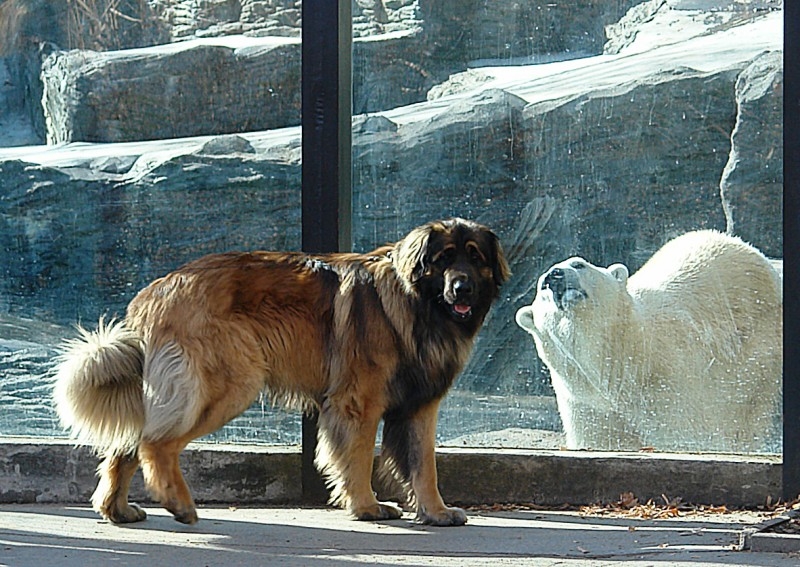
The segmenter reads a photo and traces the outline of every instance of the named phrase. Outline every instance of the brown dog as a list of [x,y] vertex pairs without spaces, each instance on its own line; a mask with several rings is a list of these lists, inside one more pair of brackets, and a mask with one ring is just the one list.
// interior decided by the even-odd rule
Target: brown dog
[[93,446],[104,459],[99,468],[100,481],[92,499],[95,510],[113,522],[136,522],[147,516],[138,506],[128,503],[129,482],[141,463],[148,490],[179,522],[194,523],[198,514],[179,467],[179,455],[190,441],[214,431],[245,410],[262,391],[294,407],[319,410],[319,441],[315,460],[332,491],[331,501],[348,509],[358,520],[399,518],[399,508],[376,500],[371,484],[375,436],[383,419],[383,466],[404,485],[422,523],[459,526],[467,521],[462,509],[446,507],[438,491],[434,449],[438,406],[469,356],[474,338],[509,271],[496,235],[484,226],[458,218],[419,226],[400,241],[367,254],[316,255],[264,252],[217,254],[200,258],[151,283],[130,302],[124,322],[105,324],[70,343],[59,368],[55,390],[58,414],[76,438]]

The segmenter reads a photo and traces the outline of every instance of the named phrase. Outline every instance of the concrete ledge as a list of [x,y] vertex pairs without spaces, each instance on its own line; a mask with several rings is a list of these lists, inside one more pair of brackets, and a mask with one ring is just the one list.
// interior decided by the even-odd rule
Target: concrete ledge
[[[752,507],[763,504],[769,496],[775,501],[781,494],[781,463],[776,457],[573,452],[561,451],[440,449],[437,456],[440,488],[446,501],[464,505],[490,503],[533,503],[542,505],[583,504],[618,501],[621,492],[633,492],[640,500],[681,497],[685,502],[726,505],[730,507]],[[300,448],[193,444],[182,454],[182,468],[198,502],[241,504],[296,504],[302,502]],[[18,439],[2,439],[0,443],[0,503],[86,503],[95,487],[97,459],[87,448],[77,448],[65,441]],[[140,472],[136,475],[131,491],[132,499],[147,502]],[[379,488],[382,496],[391,496],[391,490]]]
[[566,451],[441,450],[438,458],[440,487],[445,500],[467,504],[494,502],[528,502],[543,505],[560,505],[566,503],[578,505],[618,501],[622,492],[633,492],[641,503],[651,499],[661,502],[663,494],[689,503],[726,505],[730,507],[753,507],[764,504],[768,496],[775,502],[782,494],[781,460],[776,457],[750,457],[728,455],[690,454],[626,453]]
[[[255,446],[198,445],[189,446],[181,456],[181,467],[197,501],[210,503],[285,504],[301,502],[302,497],[300,478],[301,456],[299,448]],[[75,446],[70,443],[50,440],[38,443],[32,440],[4,440],[0,441],[0,503],[87,503],[96,485],[95,470],[99,461],[88,448]],[[149,501],[140,470],[134,478],[131,489],[131,500],[142,502]]]

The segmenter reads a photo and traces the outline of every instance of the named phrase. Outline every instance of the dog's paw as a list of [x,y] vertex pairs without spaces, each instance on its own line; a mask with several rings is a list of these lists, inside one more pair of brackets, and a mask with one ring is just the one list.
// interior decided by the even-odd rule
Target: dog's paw
[[147,515],[145,511],[135,504],[128,504],[127,506],[116,508],[102,509],[98,511],[102,516],[113,523],[118,524],[132,523],[142,521],[146,519]]
[[196,510],[192,509],[184,512],[178,513],[173,513],[175,520],[181,523],[190,525],[198,522],[198,516]]
[[170,503],[169,505],[163,505],[167,510],[172,513],[175,520],[181,523],[190,525],[198,522],[198,515],[194,506],[193,505],[177,504]]
[[380,502],[373,505],[355,510],[352,512],[356,519],[362,521],[391,520],[398,519],[402,516],[402,512],[400,508],[390,503],[380,503]]
[[467,517],[466,513],[463,509],[456,507],[446,507],[435,512],[423,510],[418,511],[416,519],[417,522],[425,525],[444,526],[460,526],[467,523]]

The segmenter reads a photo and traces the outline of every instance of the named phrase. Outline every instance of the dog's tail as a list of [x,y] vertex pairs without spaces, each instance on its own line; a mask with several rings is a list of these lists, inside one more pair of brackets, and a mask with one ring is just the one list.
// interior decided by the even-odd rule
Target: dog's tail
[[91,332],[79,327],[81,337],[66,342],[57,372],[54,393],[56,409],[62,423],[80,443],[90,445],[100,454],[121,454],[133,452],[138,445],[144,421],[143,380],[144,343],[141,337],[122,322],[106,322],[101,318],[97,331]]

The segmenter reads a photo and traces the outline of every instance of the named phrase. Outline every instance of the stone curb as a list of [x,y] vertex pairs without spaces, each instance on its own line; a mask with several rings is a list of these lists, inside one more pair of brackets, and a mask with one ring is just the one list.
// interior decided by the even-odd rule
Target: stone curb
[[[580,505],[616,502],[623,492],[633,492],[640,502],[680,497],[686,503],[725,505],[731,508],[757,507],[770,498],[775,502],[781,494],[781,464],[777,457],[742,457],[723,455],[690,455],[491,449],[440,449],[437,453],[440,489],[445,500],[453,504],[468,505],[503,503],[521,503],[547,506]],[[296,504],[302,502],[300,448],[193,444],[181,456],[182,469],[197,501],[206,503],[255,504]],[[0,440],[0,503],[86,503],[95,487],[97,459],[88,449],[72,446],[68,441]],[[132,499],[148,501],[140,473],[134,479],[131,492]],[[382,485],[376,480],[374,484],[382,498],[395,498],[399,491]]]

